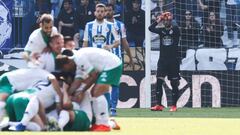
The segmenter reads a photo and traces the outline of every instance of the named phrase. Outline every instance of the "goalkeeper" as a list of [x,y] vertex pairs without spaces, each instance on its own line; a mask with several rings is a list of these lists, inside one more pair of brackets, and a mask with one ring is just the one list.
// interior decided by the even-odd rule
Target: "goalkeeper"
[[179,70],[178,49],[178,45],[180,36],[180,32],[178,27],[172,24],[172,20],[173,16],[170,12],[164,12],[159,16],[157,17],[156,22],[155,22],[149,26],[149,30],[154,33],[159,34],[160,38],[160,53],[158,62],[157,75],[157,83],[156,92],[157,104],[153,107],[150,109],[153,111],[162,111],[164,108],[161,103],[163,91],[162,88],[162,84],[163,86],[165,76],[167,76],[171,83],[172,89],[172,94],[173,98],[172,105],[170,111],[174,111],[173,112],[177,111],[176,102],[177,104],[178,96],[178,91],[179,91],[178,87],[180,78],[179,74]]

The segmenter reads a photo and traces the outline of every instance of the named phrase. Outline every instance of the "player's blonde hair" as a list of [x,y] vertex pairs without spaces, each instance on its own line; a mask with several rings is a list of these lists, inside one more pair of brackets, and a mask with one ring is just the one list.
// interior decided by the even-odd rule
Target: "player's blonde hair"
[[62,38],[63,39],[64,38],[62,34],[58,33],[54,34],[50,37],[49,42],[51,42],[56,39],[58,38]]
[[40,23],[48,23],[53,22],[53,16],[50,14],[45,14],[47,13],[43,14],[42,14],[40,18]]

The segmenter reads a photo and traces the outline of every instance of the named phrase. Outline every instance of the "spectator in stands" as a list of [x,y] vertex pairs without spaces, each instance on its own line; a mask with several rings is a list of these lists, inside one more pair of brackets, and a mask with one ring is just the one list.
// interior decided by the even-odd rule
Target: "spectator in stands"
[[51,0],[52,7],[51,8],[51,14],[53,15],[55,22],[54,20],[54,25],[57,26],[58,26],[57,21],[58,23],[57,19],[60,12],[62,6],[63,0]]
[[108,0],[108,3],[114,5],[114,18],[118,19],[116,20],[121,20],[121,13],[123,12],[123,8],[122,3],[116,0]]
[[237,44],[237,37],[234,37],[234,31],[238,30],[237,29],[237,26],[235,25],[237,22],[237,2],[234,0],[227,0],[225,4],[226,6],[226,23],[228,35],[229,43],[228,41],[227,46],[232,47],[232,46],[236,46]]
[[181,26],[183,22],[184,18],[184,14],[186,10],[187,2],[187,0],[183,0],[179,1],[174,0],[174,7],[175,5],[174,9],[175,7],[174,18],[179,26]]
[[[170,81],[172,88],[172,95],[173,99],[172,106],[170,110],[170,111],[174,112],[177,111],[177,107],[178,93],[179,89],[178,88],[180,76],[179,77],[179,72],[178,45],[180,37],[180,31],[178,27],[178,26],[172,24],[173,15],[169,12],[164,12],[163,14],[159,16],[157,20],[149,26],[149,30],[154,33],[159,34],[160,38],[160,53],[158,62],[157,75],[156,96],[157,100],[157,104],[150,109],[153,111],[161,111],[165,108],[161,105],[163,91],[162,87],[164,82],[165,77],[167,76]],[[160,23],[163,23],[163,26],[159,27],[155,27]]]
[[223,28],[224,28],[221,22],[216,17],[216,16],[215,12],[209,12],[209,16],[208,21],[203,27],[203,34],[204,46],[207,47],[212,47],[214,48],[223,47],[223,43],[221,37],[223,34]]
[[133,41],[135,44],[135,46],[139,46],[142,47],[145,36],[145,12],[139,8],[141,7],[140,2],[139,0],[132,0],[132,9],[128,11],[130,12],[125,13],[125,22],[127,30],[127,33],[128,41]]
[[58,29],[60,33],[64,36],[69,36],[73,37],[75,32],[74,29],[74,21],[75,17],[74,14],[75,14],[74,10],[72,6],[72,0],[64,0],[63,4],[63,8],[62,8],[58,17]]
[[151,22],[154,22],[156,20],[157,16],[158,16],[165,11],[166,11],[166,8],[164,0],[159,0],[155,3],[157,3],[157,7],[156,7],[152,10],[151,11]]
[[86,23],[91,21],[94,20],[95,16],[94,18],[94,6],[92,6],[89,2],[89,0],[81,0],[81,2],[79,6],[77,8],[76,13],[75,26],[75,30],[76,34],[74,36],[74,40],[77,47],[81,47],[81,45],[83,41],[84,30],[85,28]]
[[180,0],[174,0],[175,10],[175,18],[174,18],[180,27],[183,24],[180,24],[184,21],[185,17],[184,15],[186,10],[190,10],[192,12],[192,16],[195,16],[197,12],[197,1],[195,0],[184,0],[178,1]]
[[215,14],[216,19],[218,19],[219,21],[220,16],[220,12],[221,0],[198,0],[199,5],[200,7],[203,11],[203,25],[208,22],[208,18],[209,12],[214,12]]
[[107,4],[108,2],[108,0],[93,0],[93,4],[95,4],[91,6],[96,6],[98,4],[102,3],[103,4]]
[[51,4],[50,0],[36,0],[36,3],[40,13],[50,13],[51,11]]
[[197,48],[198,44],[199,37],[200,31],[200,25],[195,19],[193,16],[191,11],[187,10],[186,9],[185,16],[185,17],[181,26],[181,42],[180,40],[181,47],[188,49],[189,48]]

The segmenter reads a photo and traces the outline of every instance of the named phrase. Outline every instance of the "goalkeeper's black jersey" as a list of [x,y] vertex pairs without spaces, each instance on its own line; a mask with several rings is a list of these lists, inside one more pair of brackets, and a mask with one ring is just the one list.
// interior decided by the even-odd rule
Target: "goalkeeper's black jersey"
[[154,33],[156,33],[160,35],[160,58],[163,59],[177,59],[179,55],[178,48],[179,39],[180,35],[180,32],[178,27],[173,25],[170,29],[166,29],[165,27],[161,28],[156,28],[157,24],[157,22],[154,22],[149,28],[150,31]]

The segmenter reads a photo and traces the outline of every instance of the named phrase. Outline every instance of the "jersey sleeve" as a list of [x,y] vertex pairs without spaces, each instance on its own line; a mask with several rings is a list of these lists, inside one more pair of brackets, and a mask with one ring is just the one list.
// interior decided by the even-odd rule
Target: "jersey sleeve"
[[28,41],[24,49],[24,51],[30,52],[30,53],[34,50],[34,46],[35,42],[32,36],[30,36]]
[[42,53],[38,59],[39,63],[39,68],[44,69],[46,69],[46,61],[48,61],[48,58],[46,53]]
[[76,60],[77,67],[76,72],[75,78],[80,79],[85,79],[89,77],[89,75],[94,69],[93,65],[85,58],[81,58],[81,60]]
[[127,37],[126,34],[126,29],[124,24],[122,22],[121,26],[121,30],[122,36],[121,38],[126,38]]
[[115,40],[115,41],[119,41],[120,39],[119,34],[118,34],[116,29],[112,23],[111,28],[112,26],[111,32]]
[[84,32],[84,36],[83,41],[88,41],[88,24],[86,24]]

